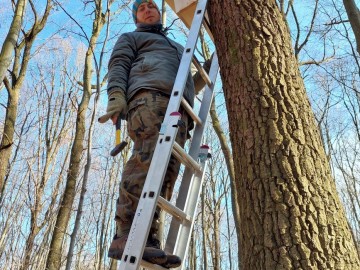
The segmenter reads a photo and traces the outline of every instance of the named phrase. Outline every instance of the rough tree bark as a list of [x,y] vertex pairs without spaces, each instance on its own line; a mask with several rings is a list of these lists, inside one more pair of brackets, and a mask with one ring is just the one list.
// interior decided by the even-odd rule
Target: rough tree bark
[[360,12],[356,5],[355,1],[353,0],[343,0],[343,3],[345,7],[348,17],[349,20],[354,33],[357,45],[357,50],[360,55]]
[[291,45],[290,35],[275,0],[263,1],[255,0],[227,1],[211,0],[209,7],[210,18],[217,49],[228,114],[236,177],[239,189],[240,221],[240,235],[239,248],[241,269],[360,269],[360,264],[354,243],[335,185],[320,137]]

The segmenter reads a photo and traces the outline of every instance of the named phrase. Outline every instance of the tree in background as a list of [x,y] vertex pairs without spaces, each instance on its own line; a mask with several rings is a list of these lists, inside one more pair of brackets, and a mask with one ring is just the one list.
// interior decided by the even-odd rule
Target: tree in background
[[[75,135],[73,139],[69,165],[64,193],[60,203],[60,208],[57,217],[51,241],[49,254],[48,255],[46,265],[46,269],[60,269],[62,262],[63,246],[67,229],[72,213],[72,209],[76,194],[76,184],[82,168],[80,163],[84,153],[84,142],[86,133],[86,119],[88,116],[87,112],[92,92],[92,86],[91,81],[93,74],[93,69],[94,53],[97,46],[98,39],[101,32],[108,19],[108,14],[110,11],[110,7],[113,2],[112,0],[106,1],[98,0],[100,1],[90,1],[94,6],[94,15],[92,32],[90,38],[87,39],[88,45],[85,60],[82,85],[83,85],[83,92],[81,100],[77,106],[77,115],[76,120]],[[70,261],[67,267],[71,267],[71,261]],[[91,117],[92,124],[95,117]],[[100,93],[99,84],[98,86],[98,90]],[[69,255],[72,255],[71,250]],[[77,228],[75,225],[75,231]],[[91,142],[89,144],[91,147]]]
[[[20,42],[14,46],[12,43],[15,55],[11,71],[11,81],[9,81],[7,77],[4,77],[3,82],[8,93],[8,99],[4,127],[0,144],[0,197],[1,197],[5,187],[5,178],[8,173],[8,167],[13,145],[19,98],[20,94],[20,90],[23,85],[31,55],[31,51],[35,40],[38,34],[44,29],[52,7],[52,1],[47,0],[45,10],[42,16],[39,16],[38,12],[31,0],[30,3],[31,9],[33,13],[34,19],[31,26],[28,30],[24,30],[24,36]],[[6,53],[5,58],[5,63],[8,63],[7,59]],[[16,14],[17,18],[21,14]],[[16,9],[17,12],[22,9]],[[18,22],[16,27],[19,27]]]
[[236,180],[239,184],[240,226],[239,252],[241,269],[358,269],[360,265],[353,238],[344,213],[343,207],[339,199],[317,126],[308,100],[291,44],[290,33],[275,1],[225,1],[211,0],[209,7],[211,23],[218,53],[229,121],[231,142],[233,150]]
[[[20,92],[16,117],[14,138],[7,168],[3,195],[0,200],[0,264],[2,269],[45,269],[47,256],[68,173],[70,152],[76,130],[76,116],[83,93],[83,81],[84,63],[87,43],[79,29],[57,4],[43,31],[37,36],[30,52],[31,58]],[[315,114],[318,127],[321,131],[326,150],[349,221],[358,244],[360,239],[359,206],[360,183],[359,88],[359,65],[355,39],[342,1],[294,1],[276,0],[291,31],[293,44],[301,70]],[[61,267],[69,264],[71,269],[116,269],[116,261],[109,261],[106,253],[114,230],[113,215],[122,165],[126,157],[114,159],[108,155],[113,145],[113,127],[109,125],[95,125],[96,133],[94,146],[90,145],[90,130],[86,128],[79,171],[75,186],[75,196],[61,249],[62,258]],[[213,218],[210,202],[216,202],[210,191],[211,185],[205,185],[203,197],[204,205],[199,205],[198,221],[195,225],[189,263],[185,262],[192,269],[213,269],[220,257],[220,268],[238,269],[236,239],[233,229],[239,224],[233,222],[233,218],[240,222],[238,212],[239,204],[232,204],[234,214],[225,220],[225,203],[231,203],[225,197],[221,203],[220,248],[215,248]],[[211,113],[213,125],[221,141],[226,167],[221,157],[215,159],[208,171],[219,186],[221,181],[230,178],[234,203],[246,197],[241,187],[243,181],[233,175],[232,154],[231,148],[227,146],[229,133],[225,114],[222,90],[219,86]],[[63,5],[87,33],[91,32],[95,15],[92,11],[96,1],[62,1]],[[128,24],[132,26],[131,9],[127,8],[122,12],[112,7],[111,33],[106,53],[109,54],[118,34],[125,31]],[[29,0],[18,45],[34,21],[34,8],[39,19],[46,6],[46,2]],[[13,10],[20,0],[15,2],[12,10],[9,0],[0,1],[0,17],[4,19],[0,28],[0,40],[5,41],[11,22]],[[0,89],[0,138],[5,125],[6,113],[14,108],[7,105],[9,93]],[[183,43],[181,23],[176,20],[170,32],[179,41]],[[220,154],[219,142],[213,136],[206,141],[216,154]],[[16,65],[10,65],[2,88],[7,82],[11,86]],[[99,59],[101,43],[104,39],[104,31],[101,32],[93,58]],[[95,112],[90,98],[86,116],[86,127],[90,126],[90,115]],[[127,6],[132,0],[114,2],[113,7]],[[92,166],[86,166],[86,154],[92,151]],[[83,208],[79,208],[81,190],[85,191]],[[84,187],[85,172],[89,168],[89,183]],[[292,214],[292,219],[311,224],[311,219],[303,220]],[[174,14],[168,11],[168,25],[171,25]],[[261,203],[255,200],[248,205],[254,208]],[[312,211],[304,202],[301,211]],[[262,211],[272,214],[275,210],[269,207]],[[283,205],[277,204],[280,219]],[[81,213],[81,223],[75,225],[75,221]],[[71,55],[62,57],[55,61],[65,51]],[[92,71],[92,83],[98,79]],[[75,248],[71,248],[70,237],[75,243]],[[275,229],[275,223],[267,222],[271,228]],[[65,130],[61,132],[62,124],[66,122]],[[92,84],[92,98],[96,90]],[[277,54],[271,52],[274,57],[277,64]],[[73,261],[67,254],[73,254]],[[79,231],[74,234],[76,225]],[[248,55],[239,50],[239,54]]]
[[7,36],[2,46],[0,57],[0,86],[4,78],[7,70],[11,63],[12,54],[17,43],[19,34],[24,16],[25,9],[27,1],[25,0],[19,0],[16,4],[13,19]]
[[360,55],[360,12],[354,0],[343,0],[343,3],[347,14],[356,39],[357,47],[357,51]]

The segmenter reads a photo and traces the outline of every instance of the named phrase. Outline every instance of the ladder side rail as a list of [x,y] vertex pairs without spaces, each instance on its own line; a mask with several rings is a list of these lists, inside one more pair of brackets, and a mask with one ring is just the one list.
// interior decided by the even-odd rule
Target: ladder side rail
[[178,71],[174,84],[166,113],[164,119],[164,123],[167,123],[169,115],[174,111],[178,111],[180,106],[188,76],[189,76],[190,67],[194,53],[197,41],[204,16],[206,8],[207,0],[199,0],[197,5],[187,41],[183,52]]
[[[197,208],[202,187],[205,176],[205,173],[207,169],[208,159],[206,158],[202,162],[202,166],[203,170],[202,173],[196,173],[191,184],[187,201],[185,206],[185,210],[184,212],[189,214],[189,215],[194,217]],[[174,252],[176,254],[183,259],[183,263],[187,252],[190,241],[190,237],[194,226],[195,218],[194,218],[189,226],[183,223],[179,230],[175,247]],[[184,269],[185,264],[184,263],[176,269]]]
[[138,205],[132,224],[131,228],[119,268],[119,270],[137,270],[140,266],[142,256],[155,211],[157,204],[157,202],[170,158],[178,129],[178,124],[181,117],[180,113],[177,113],[169,118],[169,121],[167,126],[161,130],[146,179],[144,185],[143,190]]
[[171,154],[177,131],[177,126],[180,116],[177,116],[177,123],[173,122],[174,118],[171,114],[179,109],[183,95],[188,75],[182,76],[189,73],[190,67],[202,21],[204,17],[207,0],[199,0],[196,10],[186,46],[184,50],[168,106],[162,126],[162,129],[165,128],[165,134],[160,134],[150,166],[141,196],[139,200],[138,206],[131,228],[120,265],[119,270],[137,270],[140,266],[142,256],[146,242],[147,237],[150,230],[152,220],[157,204],[157,202],[168,164]]
[[[199,116],[203,123],[206,123],[207,117],[209,113],[213,96],[213,91],[215,84],[216,78],[218,74],[219,70],[218,59],[215,51],[212,62],[210,70],[209,75],[213,83],[211,87],[206,86],[204,94],[199,113]],[[176,207],[180,209],[184,209],[189,189],[193,174],[192,168],[185,168],[178,194],[179,195],[176,201]],[[193,136],[189,150],[189,154],[192,158],[197,159],[202,141],[202,136],[205,129],[205,125],[200,126],[196,126],[194,131]],[[168,234],[167,240],[166,242],[165,251],[173,254],[176,242],[177,236],[181,224],[177,219],[172,219]]]

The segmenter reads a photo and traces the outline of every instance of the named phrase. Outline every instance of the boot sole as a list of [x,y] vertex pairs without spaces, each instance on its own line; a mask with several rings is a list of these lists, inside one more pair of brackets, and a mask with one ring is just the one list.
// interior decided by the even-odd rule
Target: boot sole
[[151,263],[160,265],[166,263],[167,259],[166,253],[163,250],[151,247],[145,247],[145,248],[142,259],[146,261]]
[[[166,254],[163,252],[159,252],[159,250],[158,249],[146,248],[145,249],[142,259],[150,263],[155,264],[161,265],[166,263],[167,259]],[[108,257],[117,260],[121,260],[121,259],[123,252],[119,252],[119,250],[117,249],[109,249],[108,253]],[[146,249],[151,249],[147,251]]]
[[182,263],[176,264],[170,264],[164,263],[166,264],[160,264],[160,266],[161,266],[168,269],[172,268],[176,268],[182,265],[180,264]]
[[180,266],[181,266],[182,261],[181,260],[178,256],[171,255],[167,255],[167,261],[165,263],[161,264],[162,267],[170,269],[171,268],[176,268]]
[[108,253],[108,257],[116,260],[121,260],[121,257],[123,252],[119,252],[119,250],[117,249],[109,249]]

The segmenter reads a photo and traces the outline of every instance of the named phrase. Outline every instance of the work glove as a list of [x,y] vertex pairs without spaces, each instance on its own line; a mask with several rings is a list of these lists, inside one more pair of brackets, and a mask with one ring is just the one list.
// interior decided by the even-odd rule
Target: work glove
[[108,98],[108,103],[107,107],[106,114],[100,117],[98,120],[100,123],[104,123],[110,119],[110,118],[114,118],[121,117],[121,119],[125,119],[125,118],[127,111],[127,104],[126,100],[125,93],[123,90],[119,89],[114,89],[109,93]]

